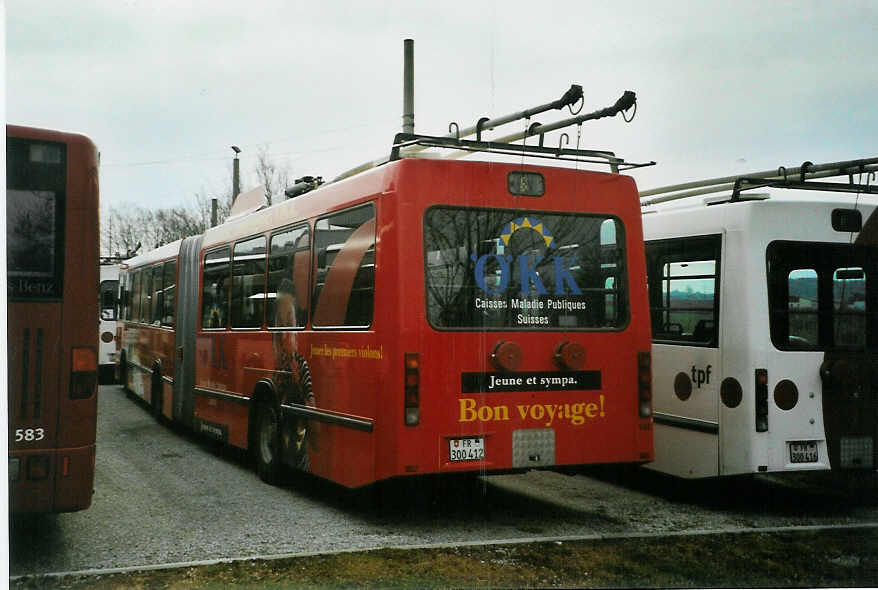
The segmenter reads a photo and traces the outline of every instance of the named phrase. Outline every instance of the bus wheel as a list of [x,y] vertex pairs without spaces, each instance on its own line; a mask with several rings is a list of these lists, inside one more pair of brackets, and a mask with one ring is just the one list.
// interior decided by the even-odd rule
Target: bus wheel
[[152,375],[151,388],[151,412],[155,419],[160,421],[162,417],[163,388],[161,375],[154,371]]
[[120,358],[119,372],[120,378],[120,382],[123,392],[127,394],[129,393],[128,378],[127,360],[126,357],[123,352]]
[[259,406],[257,416],[256,457],[258,475],[265,482],[272,485],[277,485],[280,479],[281,463],[279,436],[279,423],[277,411],[272,405],[266,403]]

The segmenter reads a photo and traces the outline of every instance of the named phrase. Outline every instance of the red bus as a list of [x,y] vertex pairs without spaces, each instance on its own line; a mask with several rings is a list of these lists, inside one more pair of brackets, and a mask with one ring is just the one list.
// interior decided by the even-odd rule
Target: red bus
[[97,400],[97,373],[99,248],[98,153],[94,144],[82,135],[7,125],[7,236],[9,493],[11,512],[67,512],[88,508],[92,499],[94,473]]
[[250,207],[242,194],[230,219],[220,226],[128,261],[121,269],[123,306],[120,360],[123,383],[149,402],[159,415],[186,424],[198,432],[252,452],[263,481],[276,482],[283,465],[303,469],[351,488],[398,476],[460,472],[486,473],[615,462],[649,462],[653,457],[650,376],[650,331],[639,199],[633,178],[615,173],[481,161],[394,157],[386,164],[266,208]]

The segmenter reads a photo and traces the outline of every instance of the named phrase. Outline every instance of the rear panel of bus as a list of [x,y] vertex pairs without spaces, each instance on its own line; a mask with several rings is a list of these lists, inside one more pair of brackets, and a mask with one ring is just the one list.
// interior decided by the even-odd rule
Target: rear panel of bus
[[13,512],[73,511],[86,508],[91,504],[95,449],[97,376],[98,308],[98,176],[96,147],[85,137],[7,126],[7,252],[9,460],[10,507]]
[[379,275],[399,294],[395,301],[399,338],[387,352],[391,363],[385,391],[393,391],[380,415],[394,437],[378,436],[377,465],[378,478],[401,474],[467,471],[494,471],[617,462],[644,462],[653,459],[650,401],[638,384],[638,377],[649,379],[649,332],[639,207],[633,180],[623,176],[552,168],[526,168],[502,164],[405,161],[401,164],[396,193],[390,203],[398,226],[378,248]]
[[[835,469],[871,469],[875,467],[876,397],[870,394],[878,380],[876,368],[876,284],[868,278],[876,273],[875,260],[874,207],[840,198],[836,201],[767,200],[694,207],[648,215],[646,246],[653,305],[653,365],[656,431],[656,460],[648,467],[689,479],[750,473]],[[851,215],[861,220],[861,232],[833,220]]]

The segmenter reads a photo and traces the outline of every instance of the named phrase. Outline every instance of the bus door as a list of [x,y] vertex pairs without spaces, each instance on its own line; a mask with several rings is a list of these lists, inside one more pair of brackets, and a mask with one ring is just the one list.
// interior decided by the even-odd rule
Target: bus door
[[721,351],[719,347],[719,285],[721,236],[688,237],[654,241],[647,243],[647,259],[653,332],[653,396],[655,407],[655,468],[683,477],[708,477],[718,474],[719,458],[719,424],[718,405],[722,366]]
[[[782,376],[783,381],[770,380],[769,403],[784,411],[784,420],[775,419],[771,429],[785,436],[785,459],[798,467],[830,465],[834,469],[874,469],[876,465],[876,439],[878,435],[878,398],[875,385],[878,380],[878,331],[873,307],[878,299],[878,290],[871,278],[878,275],[878,247],[863,238],[868,232],[864,229],[855,243],[774,241],[768,247],[770,316],[772,344],[781,351],[795,352],[799,360],[795,369]],[[812,403],[811,394],[821,392],[822,416],[813,411],[807,416],[813,424],[822,418],[824,431],[811,433],[804,426],[806,415],[797,421],[803,425],[793,430],[799,414]]]

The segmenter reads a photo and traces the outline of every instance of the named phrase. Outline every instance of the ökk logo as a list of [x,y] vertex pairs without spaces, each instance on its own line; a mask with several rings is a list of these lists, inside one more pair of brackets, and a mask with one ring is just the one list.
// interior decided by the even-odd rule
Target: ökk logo
[[[507,224],[497,239],[497,253],[478,256],[472,253],[470,258],[475,262],[474,277],[479,288],[488,294],[495,295],[505,292],[509,284],[514,257],[502,254],[515,232],[525,229],[538,232],[545,243],[548,252],[556,246],[554,237],[538,218],[522,217]],[[531,286],[538,294],[543,295],[549,293],[536,270],[539,263],[545,259],[541,256],[521,255],[517,259],[521,279],[520,292],[524,296],[531,292]],[[570,265],[576,260],[557,255],[552,257],[555,280],[555,295],[566,295],[568,291],[572,294],[578,295],[582,293],[569,270]],[[499,271],[499,279],[492,288],[486,280],[486,266],[493,257]]]

